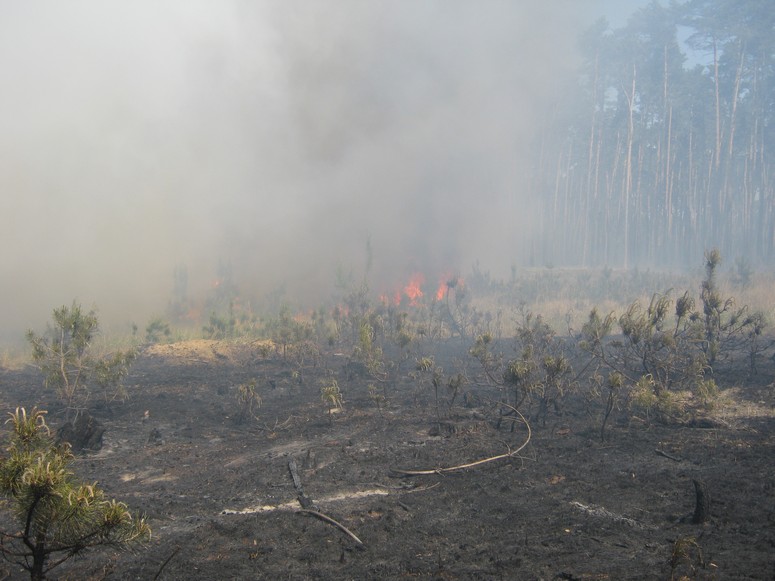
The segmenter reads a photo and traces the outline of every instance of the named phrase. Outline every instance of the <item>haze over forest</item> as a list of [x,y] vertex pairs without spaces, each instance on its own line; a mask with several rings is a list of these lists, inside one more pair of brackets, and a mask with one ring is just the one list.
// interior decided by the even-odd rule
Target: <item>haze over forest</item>
[[475,261],[498,277],[507,277],[512,266],[547,266],[683,268],[700,262],[705,247],[718,246],[727,257],[745,256],[755,264],[771,264],[775,256],[775,214],[773,207],[774,19],[769,0],[690,0],[674,11],[660,3],[562,0],[547,2],[388,1],[284,2],[209,1],[125,2],[33,0],[6,4],[0,11],[0,199],[3,293],[0,338],[8,340],[46,324],[52,308],[75,300],[98,309],[108,325],[126,329],[164,311],[172,293],[174,269],[185,268],[191,296],[204,296],[225,270],[248,299],[259,301],[270,294],[313,307],[331,296],[338,271],[362,276],[371,248],[371,288],[388,291],[416,271],[431,279],[455,271],[465,274]]

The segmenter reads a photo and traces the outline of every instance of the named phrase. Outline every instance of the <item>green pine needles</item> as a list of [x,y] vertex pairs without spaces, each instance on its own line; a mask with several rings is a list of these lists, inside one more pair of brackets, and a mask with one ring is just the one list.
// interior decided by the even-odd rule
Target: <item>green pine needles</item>
[[0,530],[0,553],[7,560],[20,566],[29,573],[33,581],[44,580],[49,572],[69,559],[93,547],[108,546],[120,549],[141,545],[150,540],[151,530],[144,518],[134,519],[124,503],[108,499],[96,484],[79,483],[68,469],[73,457],[67,445],[55,446],[45,419],[45,412],[33,408],[29,413],[23,408],[17,408],[8,421],[12,428],[9,445],[0,461],[0,492],[7,502],[3,504],[3,511],[9,513],[16,525],[12,531]]

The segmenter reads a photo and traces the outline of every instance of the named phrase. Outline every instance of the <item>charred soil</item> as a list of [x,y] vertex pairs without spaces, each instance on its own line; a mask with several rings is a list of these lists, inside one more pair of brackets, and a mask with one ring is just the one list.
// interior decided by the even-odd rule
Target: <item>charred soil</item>
[[[635,579],[771,579],[775,574],[775,420],[771,369],[760,370],[760,384],[728,389],[729,402],[715,421],[689,426],[647,425],[636,420],[613,422],[603,443],[598,422],[581,401],[569,400],[560,415],[551,415],[544,426],[502,420],[494,390],[470,384],[452,406],[445,396],[437,413],[433,389],[407,376],[375,382],[347,364],[347,357],[332,351],[301,375],[253,343],[196,341],[147,347],[126,381],[130,399],[120,403],[93,403],[91,413],[105,428],[101,450],[79,454],[74,466],[80,479],[99,482],[109,496],[125,501],[131,510],[146,514],[155,534],[149,547],[137,553],[96,552],[56,569],[54,579]],[[2,408],[37,405],[48,410],[52,428],[61,423],[61,405],[41,387],[36,370],[0,371]],[[333,369],[345,403],[331,413],[321,400],[320,385]],[[238,390],[253,380],[262,405],[240,423]],[[696,480],[710,497],[705,522],[694,524]],[[453,340],[439,347],[438,361],[465,358],[467,346]],[[23,578],[22,572],[9,563],[0,563],[2,578]],[[445,470],[496,456],[502,458],[467,468]],[[351,532],[360,542],[316,513],[322,513]],[[295,484],[288,466],[293,462],[300,482]]]

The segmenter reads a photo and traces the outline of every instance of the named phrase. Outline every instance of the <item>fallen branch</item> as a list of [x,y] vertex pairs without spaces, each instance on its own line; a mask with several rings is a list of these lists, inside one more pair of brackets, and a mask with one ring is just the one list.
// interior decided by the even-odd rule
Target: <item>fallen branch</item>
[[418,488],[414,488],[406,490],[401,494],[410,494],[418,492],[422,492],[430,490],[437,487],[441,484],[440,482],[436,482],[435,484],[428,486]]
[[158,579],[164,569],[175,556],[181,549],[181,547],[177,546],[170,556],[164,561],[153,578],[154,581]]
[[659,449],[655,449],[655,453],[659,455],[674,461],[677,462],[681,462],[682,460],[681,458],[673,456]]
[[298,510],[296,514],[310,514],[338,528],[347,535],[360,547],[364,546],[361,540],[352,532],[339,522],[319,511],[311,499],[304,494],[300,477],[298,473],[297,466],[294,458],[292,456],[288,466],[294,483],[294,486],[298,494],[298,500],[303,509]]
[[350,537],[359,547],[363,548],[364,546],[363,542],[353,533],[343,525],[337,521],[321,512],[316,510],[304,509],[300,509],[296,514],[309,514],[318,518],[336,527]]
[[521,419],[526,426],[528,431],[527,438],[520,447],[513,451],[479,460],[469,463],[451,467],[422,470],[407,470],[391,468],[392,473],[402,476],[418,476],[438,474],[444,474],[456,471],[470,468],[494,461],[515,456],[526,447],[530,441],[532,433],[529,424],[521,412],[508,404],[501,402],[501,404],[509,408],[519,415]]

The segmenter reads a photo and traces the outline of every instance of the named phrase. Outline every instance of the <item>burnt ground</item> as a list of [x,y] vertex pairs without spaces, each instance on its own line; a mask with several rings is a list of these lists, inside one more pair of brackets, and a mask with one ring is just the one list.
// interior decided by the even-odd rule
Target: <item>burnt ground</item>
[[[135,364],[126,383],[131,397],[124,403],[93,406],[92,413],[106,428],[102,450],[79,455],[72,467],[83,480],[98,481],[107,493],[147,516],[155,534],[150,546],[135,553],[93,552],[54,571],[51,578],[72,579],[666,579],[775,579],[775,418],[771,368],[761,369],[759,385],[727,389],[716,420],[689,427],[614,421],[607,441],[601,442],[598,423],[581,400],[568,402],[562,415],[550,415],[546,425],[533,425],[529,443],[518,454],[466,469],[400,477],[392,469],[419,470],[452,467],[519,449],[529,434],[524,424],[498,423],[494,389],[470,384],[452,408],[442,406],[442,424],[438,426],[432,386],[408,378],[383,386],[387,399],[378,407],[367,391],[368,380],[346,366],[347,357],[331,352],[299,379],[278,357],[265,357],[254,344],[197,341],[149,347]],[[49,409],[49,425],[61,423],[60,405],[41,386],[36,370],[0,371],[2,409],[37,405]],[[335,526],[302,512],[288,467],[294,459],[306,494],[322,512],[344,525],[362,541],[362,547]],[[255,379],[263,402],[254,419],[238,424],[237,386]],[[329,418],[318,389],[328,370],[335,370],[345,401],[343,410]],[[693,479],[704,483],[712,499],[708,523],[690,524],[695,502]],[[445,369],[454,369],[453,356],[464,357],[465,345],[448,342]],[[12,564],[0,562],[0,578],[25,578]]]

